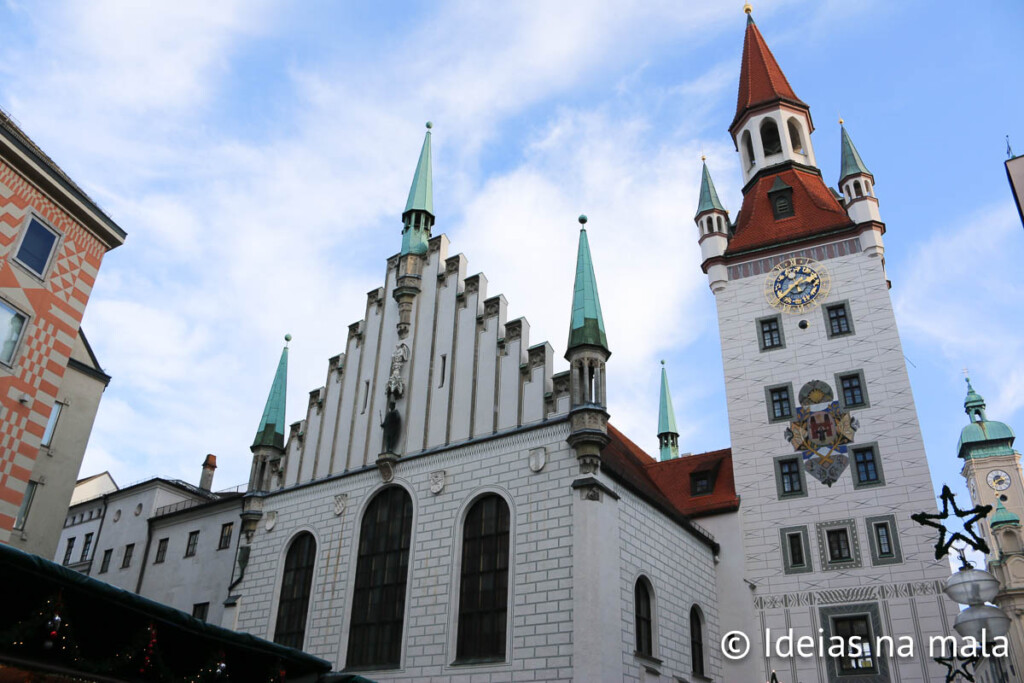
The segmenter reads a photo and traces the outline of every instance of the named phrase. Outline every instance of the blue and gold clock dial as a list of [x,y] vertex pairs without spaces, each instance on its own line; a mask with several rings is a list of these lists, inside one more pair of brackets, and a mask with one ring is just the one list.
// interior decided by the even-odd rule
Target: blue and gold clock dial
[[791,313],[799,313],[818,305],[828,294],[830,282],[828,271],[819,263],[810,258],[796,257],[781,262],[769,273],[765,283],[765,292],[768,303],[774,308]]

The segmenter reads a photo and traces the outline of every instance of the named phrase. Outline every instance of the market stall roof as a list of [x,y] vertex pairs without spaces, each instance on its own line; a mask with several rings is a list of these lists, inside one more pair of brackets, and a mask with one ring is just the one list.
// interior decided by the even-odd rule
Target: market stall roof
[[203,679],[207,673],[221,665],[231,680],[262,681],[313,681],[331,669],[331,663],[297,650],[201,621],[175,609],[86,576],[49,561],[0,544],[0,605],[0,662],[13,663],[30,670],[97,675],[93,680],[176,680]]

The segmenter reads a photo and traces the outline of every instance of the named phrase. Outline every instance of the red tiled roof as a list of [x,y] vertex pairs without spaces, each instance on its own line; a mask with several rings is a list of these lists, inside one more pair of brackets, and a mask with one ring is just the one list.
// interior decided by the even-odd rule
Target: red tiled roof
[[750,20],[747,24],[742,57],[736,114],[731,129],[741,118],[751,108],[775,101],[786,100],[806,106],[796,95],[767,45],[762,35],[754,22]]
[[[823,233],[852,225],[852,221],[818,174],[795,168],[788,168],[780,172],[760,177],[744,196],[743,204],[737,218],[735,234],[730,240],[726,255]],[[767,194],[777,178],[792,188],[793,216],[776,220]]]
[[[732,462],[731,449],[727,448],[700,454],[688,455],[662,462],[654,462],[648,465],[648,473],[659,488],[666,494],[676,507],[684,511],[689,517],[695,517],[735,510],[739,507],[739,498],[736,494]],[[713,488],[710,494],[691,496],[691,473],[712,471]]]
[[[685,517],[700,516],[737,509],[740,501],[735,492],[730,448],[698,455],[680,457],[670,461],[658,462],[609,423],[608,432],[611,441],[602,451],[602,465],[628,486],[658,505],[665,507]],[[690,497],[690,472],[700,471],[708,467],[718,467],[712,494]]]

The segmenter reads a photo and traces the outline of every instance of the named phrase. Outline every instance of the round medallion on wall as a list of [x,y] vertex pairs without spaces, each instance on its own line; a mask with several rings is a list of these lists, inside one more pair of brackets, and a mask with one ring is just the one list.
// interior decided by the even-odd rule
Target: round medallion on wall
[[820,263],[807,257],[794,257],[783,261],[768,273],[764,286],[766,299],[770,306],[783,312],[795,314],[814,308],[828,296],[831,282],[828,270]]
[[1011,484],[1011,480],[1009,474],[1002,470],[997,470],[990,471],[986,478],[987,484],[993,489],[997,491],[1002,491],[1007,489]]

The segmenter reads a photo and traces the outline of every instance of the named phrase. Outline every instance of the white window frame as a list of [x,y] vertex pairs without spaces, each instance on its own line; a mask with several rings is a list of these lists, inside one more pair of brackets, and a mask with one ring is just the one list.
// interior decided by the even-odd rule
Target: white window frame
[[58,422],[63,408],[66,404],[59,401],[55,401],[51,409],[51,413],[45,428],[41,443],[42,447],[50,448],[52,443],[56,427]]
[[24,530],[38,484],[38,482],[30,480],[27,485],[26,489],[24,493],[22,502],[19,508],[13,528],[16,531],[22,531]]
[[[12,260],[27,272],[41,281],[45,281],[61,248],[64,235],[38,214],[30,211],[20,231],[19,237],[12,252]],[[24,240],[33,221],[38,222],[40,226],[52,233],[56,237],[41,274],[20,259],[19,254]]]
[[[18,357],[21,345],[24,339],[31,320],[30,316],[22,310],[6,299],[0,298],[0,307],[7,308],[15,315],[20,316],[25,320],[18,335],[13,344],[10,359],[5,359],[0,355],[0,364],[9,367],[13,367]],[[0,349],[5,340],[0,339]]]

